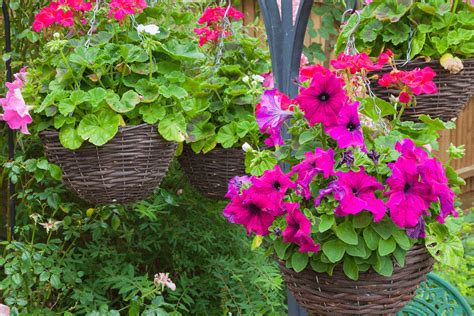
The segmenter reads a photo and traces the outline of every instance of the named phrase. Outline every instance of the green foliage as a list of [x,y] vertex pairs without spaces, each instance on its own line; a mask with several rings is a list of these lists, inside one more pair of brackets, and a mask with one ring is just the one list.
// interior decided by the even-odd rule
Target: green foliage
[[189,92],[197,82],[195,76],[197,71],[194,64],[205,56],[198,51],[189,27],[175,18],[177,12],[188,10],[189,5],[165,1],[158,6],[148,8],[141,14],[137,16],[137,23],[159,25],[161,33],[154,35],[144,33],[138,34],[129,18],[120,24],[116,22],[107,23],[107,8],[102,8],[97,15],[98,24],[96,33],[91,36],[91,47],[84,47],[88,36],[70,37],[59,34],[52,38],[46,37],[46,42],[40,56],[29,69],[28,83],[23,92],[28,104],[34,105],[36,132],[51,127],[60,131],[60,140],[63,146],[70,149],[78,149],[85,140],[97,146],[102,146],[115,136],[120,126],[129,125],[136,125],[146,122],[152,124],[159,123],[158,131],[166,140],[181,142],[185,139],[187,120],[183,113],[189,99]]
[[[239,147],[246,142],[252,145],[257,145],[261,142],[262,136],[259,131],[254,113],[260,97],[263,92],[262,85],[263,79],[262,75],[270,71],[270,57],[267,49],[261,47],[261,39],[255,38],[250,35],[248,26],[243,26],[239,23],[232,23],[233,35],[225,39],[221,51],[219,44],[212,42],[207,43],[203,48],[206,58],[199,63],[200,73],[195,79],[195,83],[193,87],[193,100],[188,100],[184,109],[186,118],[188,122],[186,142],[191,144],[192,149],[197,153],[210,151],[218,145],[225,148]],[[218,62],[217,56],[221,56]]]
[[[464,57],[473,56],[474,52],[472,41],[474,34],[474,11],[470,4],[460,1],[431,0],[425,1],[386,1],[376,0],[364,7],[361,13],[361,22],[356,31],[356,45],[359,50],[367,52],[370,56],[377,57],[385,48],[393,51],[396,57],[402,59],[406,58],[406,51],[410,52],[409,58],[413,59],[420,56],[439,58],[447,53]],[[341,33],[335,52],[342,51],[348,35]],[[411,46],[409,51],[409,42]]]
[[[22,188],[17,194],[18,208],[16,241],[2,243],[0,294],[4,302],[13,308],[13,313],[52,314],[118,315],[125,312],[131,315],[219,315],[231,313],[238,315],[279,315],[285,312],[283,282],[275,262],[264,257],[260,248],[250,252],[250,241],[239,227],[230,227],[221,213],[223,204],[204,199],[190,187],[175,164],[162,185],[150,199],[133,205],[112,205],[93,208],[77,200],[58,181],[61,170],[41,156],[41,148],[35,137],[24,138],[16,160],[9,163],[4,155],[0,155],[4,172]],[[168,271],[177,288],[175,292],[154,284],[154,274]],[[5,141],[3,137],[0,148],[5,149]]]

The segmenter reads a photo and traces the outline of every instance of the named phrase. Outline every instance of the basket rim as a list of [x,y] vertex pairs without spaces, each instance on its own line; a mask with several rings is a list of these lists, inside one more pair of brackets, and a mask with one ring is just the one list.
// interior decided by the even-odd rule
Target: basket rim
[[[156,129],[156,126],[152,124],[145,123],[141,123],[143,124],[135,125],[119,126],[118,132],[124,132],[142,128],[147,127],[151,127]],[[55,129],[47,129],[40,132],[38,133],[41,135],[49,135],[47,136],[59,135],[59,130]]]

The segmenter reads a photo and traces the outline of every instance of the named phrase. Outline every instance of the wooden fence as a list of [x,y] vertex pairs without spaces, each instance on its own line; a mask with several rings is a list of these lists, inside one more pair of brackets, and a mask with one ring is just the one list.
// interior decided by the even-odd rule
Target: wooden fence
[[[462,189],[463,194],[462,197],[464,209],[471,208],[474,202],[474,97],[472,97],[461,114],[456,121],[456,130],[442,132],[438,155],[443,162],[446,162],[448,158],[446,151],[451,143],[457,146],[464,144],[466,147],[466,154],[464,158],[454,161],[452,165],[466,181],[466,185]],[[263,23],[260,14],[259,6],[257,0],[241,0],[236,3],[236,7],[245,13],[244,23],[252,23],[259,18],[259,24]],[[321,37],[311,38],[306,35],[305,42],[306,46],[314,42],[321,43],[327,56],[331,56],[332,48]],[[321,24],[321,18],[312,12],[311,18],[315,27]],[[319,1],[315,0],[315,6],[317,6]]]

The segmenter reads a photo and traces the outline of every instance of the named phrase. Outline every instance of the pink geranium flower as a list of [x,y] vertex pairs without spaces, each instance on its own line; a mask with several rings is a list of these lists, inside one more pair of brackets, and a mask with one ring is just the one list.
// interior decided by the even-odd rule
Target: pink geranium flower
[[415,226],[419,223],[419,219],[427,210],[433,200],[432,194],[429,186],[421,181],[419,174],[413,174],[407,171],[412,163],[408,160],[401,160],[396,162],[392,167],[392,176],[387,179],[387,184],[391,190],[385,194],[390,197],[386,204],[390,210],[390,217],[395,224],[402,228]]
[[343,106],[341,109],[334,125],[326,126],[326,131],[337,143],[340,148],[346,148],[351,146],[358,147],[364,147],[364,140],[362,132],[362,128],[360,122],[358,108],[359,102],[357,101],[353,103]]
[[289,106],[291,102],[287,96],[274,89],[265,91],[261,98],[261,100],[256,109],[256,119],[261,132],[267,133],[271,136],[271,140],[265,142],[268,146],[281,145],[283,144],[283,140],[281,137],[281,127],[284,122],[293,115],[293,111],[286,110]]
[[346,98],[340,79],[333,74],[327,75],[320,73],[316,73],[312,80],[311,85],[307,88],[302,88],[300,94],[296,99],[299,105],[310,125],[312,126],[318,123],[322,123],[325,125],[331,125],[335,123],[340,110]]
[[310,199],[311,195],[310,184],[313,179],[317,174],[322,173],[325,178],[327,178],[333,174],[334,164],[335,164],[334,157],[334,152],[331,147],[327,152],[320,148],[316,148],[314,153],[311,152],[305,153],[305,160],[293,167],[291,172],[292,174],[297,173],[297,178],[296,183],[299,189],[299,193],[306,199]]
[[388,61],[387,57],[389,56],[388,54],[382,55],[382,59],[378,64],[374,64],[370,58],[366,53],[360,53],[353,55],[347,55],[342,51],[337,57],[337,59],[331,61],[331,65],[338,70],[348,70],[352,74],[359,73],[363,71],[372,71],[381,69],[386,61]]
[[15,80],[11,83],[6,83],[6,87],[9,88],[5,98],[0,98],[0,104],[3,109],[3,113],[0,117],[0,119],[6,122],[11,129],[18,130],[25,134],[30,134],[26,126],[31,123],[32,119],[29,113],[28,108],[24,100],[22,95],[21,90],[24,84],[26,72],[26,68],[22,68],[18,74],[15,74]]
[[202,27],[194,29],[195,34],[199,36],[199,45],[202,46],[208,42],[217,42],[221,36],[225,38],[231,36],[232,34],[230,31],[222,32],[222,23],[223,19],[227,11],[227,16],[232,22],[232,20],[236,21],[244,18],[244,14],[238,10],[232,7],[229,8],[225,7],[219,7],[215,8],[208,8],[204,11],[202,16],[198,19],[198,24],[204,24]]
[[36,15],[32,27],[34,31],[39,32],[43,29],[51,26],[52,25],[59,25],[67,27],[74,26],[76,14],[80,21],[84,19],[83,13],[92,9],[92,2],[87,2],[83,0],[59,0],[57,1],[52,1],[49,6],[43,8]]
[[320,244],[315,244],[310,236],[311,232],[311,223],[305,215],[300,211],[298,203],[285,203],[285,208],[287,211],[287,216],[285,217],[287,224],[287,226],[283,232],[283,242],[288,243],[292,242],[297,244],[300,246],[299,251],[302,252],[317,252],[320,248]]
[[300,82],[304,82],[308,80],[310,80],[318,73],[322,74],[326,76],[331,74],[330,70],[318,64],[319,65],[315,65],[301,66],[300,70],[299,77]]
[[272,225],[276,216],[282,215],[281,205],[273,202],[275,201],[268,201],[267,197],[260,194],[255,194],[250,187],[250,189],[243,190],[242,195],[237,195],[232,198],[230,203],[225,208],[223,212],[224,216],[232,223],[240,224],[246,228],[248,234],[255,233],[262,236],[269,234],[268,228]]
[[376,197],[375,192],[378,190],[384,190],[385,187],[377,181],[375,177],[370,176],[362,169],[357,172],[351,170],[347,172],[338,172],[336,182],[337,190],[334,190],[334,197],[339,203],[335,211],[335,214],[341,216],[346,216],[350,214],[354,215],[366,210],[372,213],[375,222],[379,221],[384,217],[386,210],[384,202]]
[[109,4],[110,9],[108,15],[109,18],[113,18],[121,23],[128,15],[132,15],[143,12],[143,11],[147,6],[146,0],[111,0]]

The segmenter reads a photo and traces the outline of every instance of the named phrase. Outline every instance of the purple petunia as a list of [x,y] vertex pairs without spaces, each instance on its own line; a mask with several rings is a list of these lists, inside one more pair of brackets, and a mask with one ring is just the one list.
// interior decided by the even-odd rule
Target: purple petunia
[[300,247],[299,252],[315,252],[319,251],[320,245],[315,243],[310,236],[311,232],[311,223],[307,217],[300,211],[298,203],[285,203],[285,209],[287,210],[287,214],[285,218],[287,223],[287,226],[283,232],[283,242],[288,243],[292,242],[298,244]]

